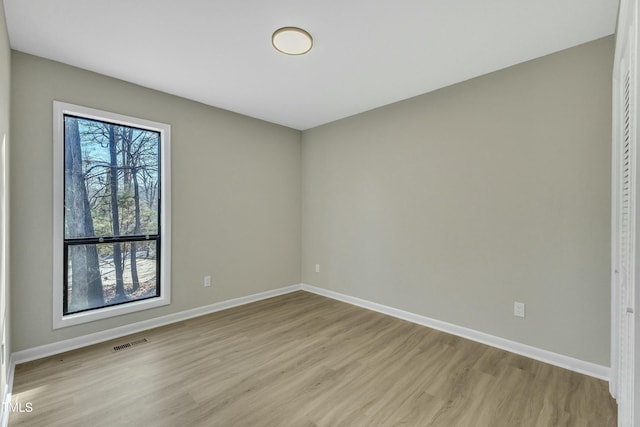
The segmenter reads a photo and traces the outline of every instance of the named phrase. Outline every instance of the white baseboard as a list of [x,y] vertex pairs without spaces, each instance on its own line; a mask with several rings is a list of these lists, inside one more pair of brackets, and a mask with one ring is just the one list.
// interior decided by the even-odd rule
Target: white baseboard
[[309,292],[344,302],[388,315],[474,341],[524,356],[553,365],[604,380],[609,382],[610,374],[610,368],[564,355],[541,349],[467,328],[387,306],[306,284],[302,284],[302,289]]
[[23,363],[106,341],[173,323],[212,313],[234,307],[301,290],[302,286],[298,284],[224,301],[201,307],[155,318],[82,336],[32,348],[13,353],[11,358],[13,362],[10,375],[13,376],[13,367],[17,364]]

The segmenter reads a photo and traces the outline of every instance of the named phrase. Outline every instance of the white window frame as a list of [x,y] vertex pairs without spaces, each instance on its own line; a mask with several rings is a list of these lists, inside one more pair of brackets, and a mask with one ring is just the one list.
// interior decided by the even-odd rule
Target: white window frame
[[[170,125],[67,103],[54,101],[53,106],[53,273],[53,329],[57,329],[145,310],[171,304],[171,175],[171,129]],[[143,300],[66,315],[63,314],[63,293],[64,255],[63,250],[64,228],[64,115],[69,115],[115,123],[123,125],[155,131],[161,134],[160,162],[161,172],[160,228],[161,232],[160,247],[160,296]]]

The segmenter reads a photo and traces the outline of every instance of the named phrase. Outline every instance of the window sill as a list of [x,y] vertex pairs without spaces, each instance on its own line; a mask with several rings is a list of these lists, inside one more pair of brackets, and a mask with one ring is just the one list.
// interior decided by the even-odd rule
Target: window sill
[[76,313],[63,316],[61,312],[56,314],[53,320],[53,330],[104,319],[120,316],[126,314],[137,312],[170,304],[170,298],[166,296],[162,296],[144,300],[132,302],[124,304],[96,309],[84,312]]

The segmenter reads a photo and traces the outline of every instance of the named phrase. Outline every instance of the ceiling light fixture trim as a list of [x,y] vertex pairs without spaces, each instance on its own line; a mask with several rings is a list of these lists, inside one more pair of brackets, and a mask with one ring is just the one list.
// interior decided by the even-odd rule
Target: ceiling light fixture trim
[[289,55],[303,55],[309,52],[313,46],[313,37],[306,31],[297,27],[282,27],[274,32],[272,36],[272,44],[277,51]]

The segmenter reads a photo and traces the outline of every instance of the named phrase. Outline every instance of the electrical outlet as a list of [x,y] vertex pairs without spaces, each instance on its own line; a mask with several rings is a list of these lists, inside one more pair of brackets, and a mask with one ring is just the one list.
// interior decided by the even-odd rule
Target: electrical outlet
[[524,318],[525,316],[525,304],[520,302],[514,302],[514,316]]
[[315,264],[315,272],[318,273],[320,272],[320,264]]
[[211,280],[211,276],[204,276],[204,287],[211,287],[212,283]]

